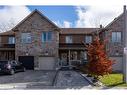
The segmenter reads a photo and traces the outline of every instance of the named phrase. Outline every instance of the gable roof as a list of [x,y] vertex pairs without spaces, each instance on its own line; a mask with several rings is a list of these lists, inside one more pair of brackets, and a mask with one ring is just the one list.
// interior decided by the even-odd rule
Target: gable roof
[[95,32],[101,28],[61,28],[61,30],[60,34],[90,34]]
[[13,35],[14,37],[15,33],[15,32],[11,30],[10,31],[2,32],[1,31],[0,36],[6,36]]
[[59,29],[59,27],[50,20],[44,15],[39,11],[36,9],[32,12],[20,22],[13,28],[11,29],[14,30],[24,22],[35,13],[37,13],[42,17],[48,21],[48,22],[54,26]]
[[123,16],[123,13],[121,14],[108,24],[105,28],[107,28],[118,20]]

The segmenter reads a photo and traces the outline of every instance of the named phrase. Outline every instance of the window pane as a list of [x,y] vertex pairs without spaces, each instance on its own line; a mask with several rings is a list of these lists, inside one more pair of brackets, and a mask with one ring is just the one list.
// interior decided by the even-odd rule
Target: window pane
[[112,42],[121,42],[121,32],[112,32]]
[[9,39],[8,43],[10,44],[14,44],[15,42],[15,37],[9,37]]
[[117,32],[117,42],[121,42],[121,32]]
[[52,39],[52,32],[48,32],[48,39],[46,40],[51,41]]
[[72,43],[72,36],[66,36],[66,43]]
[[42,35],[42,42],[45,42],[46,40],[46,32],[43,32]]
[[52,40],[52,32],[43,32],[42,35],[42,42],[47,42]]
[[31,43],[31,33],[22,33],[21,37],[22,43]]
[[85,42],[87,43],[91,43],[92,41],[92,36],[85,36]]
[[112,32],[112,42],[116,42],[116,32]]

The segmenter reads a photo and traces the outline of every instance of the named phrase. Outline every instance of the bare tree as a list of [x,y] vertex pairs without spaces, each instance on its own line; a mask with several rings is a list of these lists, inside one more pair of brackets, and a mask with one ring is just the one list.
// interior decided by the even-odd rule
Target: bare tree
[[15,20],[13,19],[15,18],[11,18],[8,22],[1,22],[0,25],[0,32],[4,32],[9,30],[15,26],[16,24]]

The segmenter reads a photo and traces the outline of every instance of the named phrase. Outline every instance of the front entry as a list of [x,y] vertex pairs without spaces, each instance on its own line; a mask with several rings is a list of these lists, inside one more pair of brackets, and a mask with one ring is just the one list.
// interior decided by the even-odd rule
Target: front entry
[[19,56],[18,61],[19,59],[19,63],[20,61],[26,69],[30,70],[34,70],[34,56]]
[[71,66],[75,64],[75,63],[78,64],[82,64],[83,62],[83,64],[87,62],[87,52],[84,50],[63,50],[59,51],[60,58],[60,62],[61,66],[64,66],[62,67],[67,66]]
[[61,53],[62,66],[68,66],[69,62],[68,64],[68,53]]

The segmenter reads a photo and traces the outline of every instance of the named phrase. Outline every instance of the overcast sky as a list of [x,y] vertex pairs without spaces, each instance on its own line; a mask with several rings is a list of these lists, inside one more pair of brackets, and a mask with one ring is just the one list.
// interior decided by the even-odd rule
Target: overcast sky
[[91,5],[93,6],[0,6],[0,25],[10,25],[7,23],[12,22],[10,23],[14,22],[16,24],[22,20],[24,18],[31,12],[36,9],[38,9],[40,11],[51,20],[60,27],[67,27],[65,28],[74,27],[93,27],[98,27],[101,23],[104,27],[105,26],[110,22],[116,17],[122,13],[123,11],[123,6],[121,5],[113,6],[109,5],[111,6],[97,6]]

